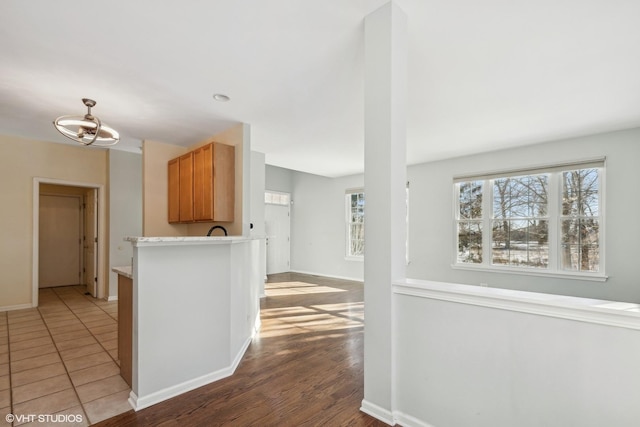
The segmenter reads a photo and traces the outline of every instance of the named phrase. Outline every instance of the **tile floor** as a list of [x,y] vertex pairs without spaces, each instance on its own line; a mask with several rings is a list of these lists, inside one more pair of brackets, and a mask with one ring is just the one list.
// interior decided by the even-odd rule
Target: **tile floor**
[[[12,424],[7,422],[6,415],[50,415],[59,414],[50,425],[61,426],[66,425],[81,426],[95,423],[131,409],[127,401],[130,389],[119,374],[117,340],[117,303],[98,300],[85,294],[84,285],[40,289],[38,308],[4,312],[0,312],[0,426],[16,425],[49,425],[38,420],[32,423],[26,422],[24,418],[15,420]],[[62,417],[63,414],[81,416],[82,422],[65,424],[61,420],[75,421],[81,417]]]

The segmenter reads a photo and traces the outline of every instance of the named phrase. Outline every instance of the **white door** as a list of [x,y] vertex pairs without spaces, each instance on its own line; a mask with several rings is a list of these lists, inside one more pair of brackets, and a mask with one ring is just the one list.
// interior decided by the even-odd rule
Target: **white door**
[[290,271],[290,214],[289,205],[265,204],[265,226],[267,254],[267,274],[286,272]]
[[76,285],[81,283],[80,273],[81,269],[80,255],[81,243],[81,201],[79,197],[68,196],[40,195],[39,204],[39,288],[57,286]]
[[96,297],[97,285],[97,259],[98,255],[97,246],[98,227],[97,216],[98,209],[97,204],[97,189],[91,189],[87,191],[85,199],[85,224],[84,245],[84,260],[85,284],[88,292],[94,297]]

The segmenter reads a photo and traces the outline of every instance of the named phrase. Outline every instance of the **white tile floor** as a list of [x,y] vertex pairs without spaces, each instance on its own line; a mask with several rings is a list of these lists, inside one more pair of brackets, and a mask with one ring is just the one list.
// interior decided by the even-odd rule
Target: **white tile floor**
[[[117,302],[108,302],[85,295],[84,285],[40,289],[38,308],[4,312],[0,312],[0,426],[11,425],[37,425],[41,427],[49,424],[37,421],[30,423],[18,418],[12,423],[7,423],[6,414],[12,414],[18,417],[29,415],[76,415],[75,420],[82,419],[82,423],[51,422],[56,426],[70,425],[77,426],[90,425],[131,409],[127,401],[130,390],[127,384],[119,375],[117,337]],[[59,416],[56,421],[66,419]]]

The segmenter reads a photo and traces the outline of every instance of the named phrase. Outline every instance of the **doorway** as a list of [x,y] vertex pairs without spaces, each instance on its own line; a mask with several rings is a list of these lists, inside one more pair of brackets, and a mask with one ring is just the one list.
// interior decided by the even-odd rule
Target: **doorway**
[[286,193],[267,191],[265,194],[265,227],[266,239],[267,275],[272,274],[286,272],[290,271],[290,194]]
[[34,178],[33,197],[33,258],[32,281],[32,306],[37,308],[39,288],[73,285],[85,285],[87,292],[96,298],[102,298],[104,293],[103,287],[104,257],[100,255],[104,250],[104,194],[103,185],[71,182],[42,178]]
[[62,195],[48,194],[41,192],[40,197],[39,226],[39,288],[74,285],[82,283],[82,233],[83,229],[82,206],[82,197],[78,195]]
[[91,188],[49,184],[40,184],[39,209],[39,279],[38,288],[83,284],[93,297],[97,296],[97,276],[96,272],[98,249],[97,251],[98,210],[97,189]]

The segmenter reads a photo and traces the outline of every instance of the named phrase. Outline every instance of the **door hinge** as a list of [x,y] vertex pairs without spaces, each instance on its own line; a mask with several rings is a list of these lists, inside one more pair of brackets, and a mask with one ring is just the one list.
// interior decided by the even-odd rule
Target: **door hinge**
[[96,243],[98,242],[98,238],[96,236],[94,239],[95,244]]
[[97,284],[97,277],[94,277],[94,280]]

